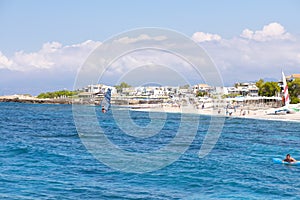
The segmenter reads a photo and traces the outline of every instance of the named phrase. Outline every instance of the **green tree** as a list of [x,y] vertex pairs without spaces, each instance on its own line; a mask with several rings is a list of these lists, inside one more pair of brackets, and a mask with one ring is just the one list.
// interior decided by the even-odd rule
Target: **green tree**
[[261,78],[260,80],[256,82],[256,86],[259,88],[261,88],[263,86],[264,82],[263,78],[262,80]]
[[270,97],[275,96],[276,92],[280,92],[280,88],[277,82],[267,82],[263,83],[259,89],[259,95],[261,96],[265,96]]
[[223,97],[221,98],[234,98],[238,96],[240,96],[240,94],[225,94],[221,96]]
[[298,97],[300,94],[300,79],[295,79],[294,81],[290,82],[288,82],[289,95],[291,100],[290,104],[291,103],[293,104],[300,103],[300,101]]
[[125,88],[130,88],[131,86],[125,82],[121,82],[123,83],[120,83],[120,85],[115,85],[115,89],[116,88],[118,93],[122,92],[122,89]]
[[38,98],[56,98],[64,96],[66,97],[70,97],[78,94],[76,93],[78,92],[73,91],[63,90],[59,91],[57,91],[44,93],[40,93],[37,97]]
[[262,93],[262,88],[264,84],[264,80],[262,79],[260,79],[260,80],[256,82],[256,86],[257,86],[259,90],[258,93],[259,96],[263,96]]
[[196,93],[196,97],[203,97],[208,95],[208,92],[202,91],[204,92],[199,91]]

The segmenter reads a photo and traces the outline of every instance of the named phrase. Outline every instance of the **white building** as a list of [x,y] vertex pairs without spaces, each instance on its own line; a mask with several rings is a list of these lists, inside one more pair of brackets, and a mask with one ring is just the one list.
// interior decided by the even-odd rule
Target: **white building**
[[112,89],[111,90],[112,95],[117,93],[116,88],[114,87],[109,86],[102,84],[91,84],[79,90],[80,91],[79,96],[82,97],[91,97],[104,95],[108,88]]
[[212,89],[212,87],[206,84],[196,84],[198,85],[194,85],[192,89],[193,89],[193,93],[195,93],[195,95],[198,91],[203,92],[210,92]]
[[227,87],[228,93],[228,94],[245,96],[256,97],[258,96],[258,92],[259,90],[255,83],[235,83],[236,87]]
[[215,95],[228,95],[229,91],[228,93],[228,88],[226,87],[214,87],[213,91],[211,93]]

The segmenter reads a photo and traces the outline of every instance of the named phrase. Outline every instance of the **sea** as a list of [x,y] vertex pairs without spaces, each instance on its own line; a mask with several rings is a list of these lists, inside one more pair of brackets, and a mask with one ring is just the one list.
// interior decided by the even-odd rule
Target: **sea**
[[[272,163],[272,158],[284,158],[288,152],[293,157],[300,160],[300,123],[295,122],[232,118],[228,117],[224,119],[224,124],[219,137],[211,151],[204,157],[199,157],[199,151],[209,128],[211,117],[202,115],[193,115],[192,119],[198,119],[195,133],[187,148],[173,161],[156,169],[139,170],[135,171],[135,164],[141,168],[140,160],[130,160],[131,171],[113,166],[106,160],[102,160],[89,149],[83,140],[84,136],[78,134],[78,124],[75,123],[72,105],[56,105],[13,103],[0,103],[0,199],[127,199],[300,199],[300,166],[292,166]],[[155,152],[171,143],[179,129],[182,118],[181,113],[164,113],[165,117],[160,120],[165,120],[157,132],[148,137],[144,135],[128,135],[126,130],[119,128],[113,112],[101,113],[100,107],[93,107],[99,124],[106,138],[120,150],[127,151],[138,157],[144,153]],[[152,122],[150,113],[131,110],[128,112],[132,121],[142,127]],[[121,164],[127,160],[115,160],[120,158],[111,157],[110,161]],[[101,141],[97,148],[101,150]],[[113,110],[118,113],[118,108]]]

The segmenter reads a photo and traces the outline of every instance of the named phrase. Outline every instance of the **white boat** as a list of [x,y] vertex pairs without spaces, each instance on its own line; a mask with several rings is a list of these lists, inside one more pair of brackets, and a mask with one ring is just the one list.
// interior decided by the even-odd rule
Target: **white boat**
[[287,114],[287,110],[283,109],[284,110],[277,110],[275,111],[275,115],[286,115]]
[[292,114],[296,113],[297,109],[298,110],[300,109],[290,108],[290,100],[288,90],[288,86],[286,80],[286,78],[282,70],[282,75],[283,89],[284,97],[283,95],[284,102],[284,106],[274,112],[276,113],[274,114],[279,115]]

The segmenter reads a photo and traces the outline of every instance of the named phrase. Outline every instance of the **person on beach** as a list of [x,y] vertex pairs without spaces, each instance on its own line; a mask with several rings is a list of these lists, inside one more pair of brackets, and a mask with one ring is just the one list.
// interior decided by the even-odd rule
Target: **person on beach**
[[291,163],[289,162],[296,162],[296,160],[289,155],[291,154],[287,154],[285,159],[283,161]]
[[105,110],[104,106],[102,106],[102,113],[106,113],[106,108]]

